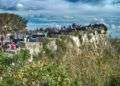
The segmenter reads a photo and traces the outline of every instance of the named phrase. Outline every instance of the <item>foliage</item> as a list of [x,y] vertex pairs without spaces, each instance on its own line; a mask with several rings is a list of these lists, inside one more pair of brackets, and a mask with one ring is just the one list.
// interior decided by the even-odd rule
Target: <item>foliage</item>
[[[50,42],[50,40],[46,40],[46,41],[43,45],[43,49],[42,54],[44,50],[45,51],[44,55],[41,55],[41,59],[37,60],[33,60],[33,62],[27,62],[30,57],[30,55],[28,51],[23,49],[23,50],[12,56],[13,55],[10,56],[6,54],[1,52],[0,55],[0,86],[119,86],[120,84],[120,66],[119,68],[120,62],[120,55],[119,51],[120,47],[118,43],[119,42],[118,38],[117,40],[111,40],[109,44],[103,48],[103,46],[97,45],[96,49],[92,44],[85,46],[81,46],[79,52],[74,50],[76,48],[68,47],[68,43],[71,40],[67,37],[62,37],[56,40],[56,44],[58,45],[58,49],[55,56],[52,52],[47,53],[46,49],[47,49],[46,45]],[[56,62],[55,58],[50,58],[50,53],[52,53],[53,56],[57,58],[64,58],[62,59],[57,59],[61,61],[57,62]]]
[[50,39],[46,39],[43,43],[43,48],[42,52],[45,52],[45,55],[50,58],[54,58],[54,54],[51,50],[51,49],[48,48],[48,46],[51,40]]
[[59,65],[53,62],[49,62],[48,60],[47,64],[43,59],[41,62],[34,62],[31,64],[27,64],[20,68],[15,71],[10,72],[10,74],[8,73],[4,76],[0,83],[1,86],[38,86],[36,85],[41,86],[70,86],[71,84],[71,80],[70,76],[69,76],[65,66],[61,64],[62,65]]
[[0,32],[1,34],[5,34],[9,32],[21,31],[22,29],[22,31],[25,30],[25,29],[27,22],[24,18],[18,15],[5,13],[1,13],[0,16]]
[[17,59],[15,60],[17,61],[21,61],[23,63],[30,57],[29,50],[23,49],[22,49],[16,54],[15,54],[13,58]]
[[2,52],[0,52],[0,65],[4,67],[9,67],[12,63],[12,58],[10,57],[6,54]]
[[16,77],[15,78],[19,80],[19,81],[24,79],[27,81],[23,83],[25,84],[23,85],[28,86],[36,86],[38,85],[43,86],[47,86],[45,85],[50,86],[70,86],[70,79],[67,72],[65,68],[65,66],[56,64],[52,62],[53,63],[49,63],[49,62],[44,64],[43,62],[39,63],[34,63],[30,65],[28,65],[19,70],[17,74],[15,74]]

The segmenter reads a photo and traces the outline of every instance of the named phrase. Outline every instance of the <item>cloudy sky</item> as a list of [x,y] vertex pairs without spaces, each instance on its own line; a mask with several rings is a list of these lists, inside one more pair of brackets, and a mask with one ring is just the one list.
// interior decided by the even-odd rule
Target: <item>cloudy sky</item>
[[79,14],[77,15],[82,14],[100,14],[98,15],[105,14],[119,14],[120,12],[120,8],[119,4],[120,0],[0,0],[0,12],[8,12],[17,13],[23,15],[28,15],[30,13],[35,14],[46,13],[59,15],[66,14]]

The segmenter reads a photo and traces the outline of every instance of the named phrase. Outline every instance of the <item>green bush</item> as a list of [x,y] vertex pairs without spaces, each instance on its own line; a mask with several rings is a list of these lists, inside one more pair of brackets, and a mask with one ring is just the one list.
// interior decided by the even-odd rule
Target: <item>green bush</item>
[[17,64],[24,64],[30,57],[29,50],[23,49],[21,49],[20,52],[16,53],[18,54],[13,55],[13,62]]
[[64,66],[63,65],[59,65],[51,63],[47,65],[46,65],[41,68],[37,68],[37,71],[35,67],[35,70],[34,68],[31,70],[26,71],[27,74],[28,71],[32,71],[28,73],[30,74],[24,75],[27,76],[27,78],[31,77],[31,79],[38,80],[42,82],[40,83],[44,85],[47,84],[49,86],[70,86],[70,79],[67,72],[66,71]]
[[9,67],[12,63],[13,60],[12,57],[9,56],[3,52],[0,52],[0,65],[3,67]]
[[[3,79],[3,83],[6,83],[6,85],[9,84],[11,84],[11,86],[19,86],[23,85],[21,86],[70,86],[71,84],[71,78],[70,78],[65,66],[61,64],[62,65],[55,64],[57,63],[50,62],[44,63],[44,61],[40,62],[35,62],[31,64],[23,65],[25,66],[19,69],[15,72],[14,73],[12,77],[9,77],[4,80]],[[17,85],[16,84],[15,82],[18,82]]]

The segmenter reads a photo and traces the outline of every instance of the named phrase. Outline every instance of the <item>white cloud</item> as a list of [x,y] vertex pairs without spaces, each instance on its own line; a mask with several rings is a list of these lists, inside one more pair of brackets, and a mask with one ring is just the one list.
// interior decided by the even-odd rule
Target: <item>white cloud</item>
[[68,1],[62,0],[0,0],[0,1],[2,4],[2,5],[0,4],[1,7],[4,7],[4,8],[1,8],[4,10],[5,8],[6,7],[7,8],[12,7],[18,9],[14,11],[11,12],[14,12],[21,13],[22,10],[23,12],[26,11],[26,13],[32,12],[34,14],[38,14],[43,12],[52,14],[95,14],[93,13],[97,14],[101,14],[105,13],[107,14],[112,13],[110,14],[115,13],[120,13],[119,8],[112,5],[113,0],[105,0],[102,2],[101,3],[103,4],[92,5],[94,4],[83,3],[79,1],[80,2],[74,3],[69,3]]

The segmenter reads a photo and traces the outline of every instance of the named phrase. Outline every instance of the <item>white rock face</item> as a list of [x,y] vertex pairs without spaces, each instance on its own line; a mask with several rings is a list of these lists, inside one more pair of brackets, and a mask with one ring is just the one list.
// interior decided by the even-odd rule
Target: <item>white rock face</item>
[[27,60],[30,62],[34,61],[33,60],[33,56],[35,56],[39,54],[40,53],[40,49],[42,49],[42,45],[41,47],[40,43],[34,42],[26,42],[25,48],[28,50],[29,50],[31,57]]
[[80,42],[79,37],[75,36],[70,36],[70,37],[73,41],[76,46],[79,47],[80,47]]
[[87,33],[85,33],[84,35],[83,33],[82,40],[82,44],[88,43],[89,41]]
[[90,43],[97,43],[98,45],[99,41],[99,35],[97,34],[94,35],[92,32],[90,36],[91,36],[91,37],[90,41],[89,39]]
[[36,42],[34,43],[35,42],[31,43],[33,42],[30,43],[29,41],[28,44],[27,42],[25,46],[28,51],[29,49],[29,51],[31,55],[31,56],[38,55],[39,51],[40,53],[40,48],[41,48],[40,44]]
[[56,42],[54,39],[53,41],[51,41],[47,44],[47,48],[53,52],[57,51],[57,47]]
[[72,48],[75,49],[76,53],[77,56],[80,52],[81,54],[80,48],[81,44],[80,40],[78,36],[71,36],[69,37],[73,40],[74,44]]
[[27,42],[27,38],[24,38],[24,43],[26,43]]

